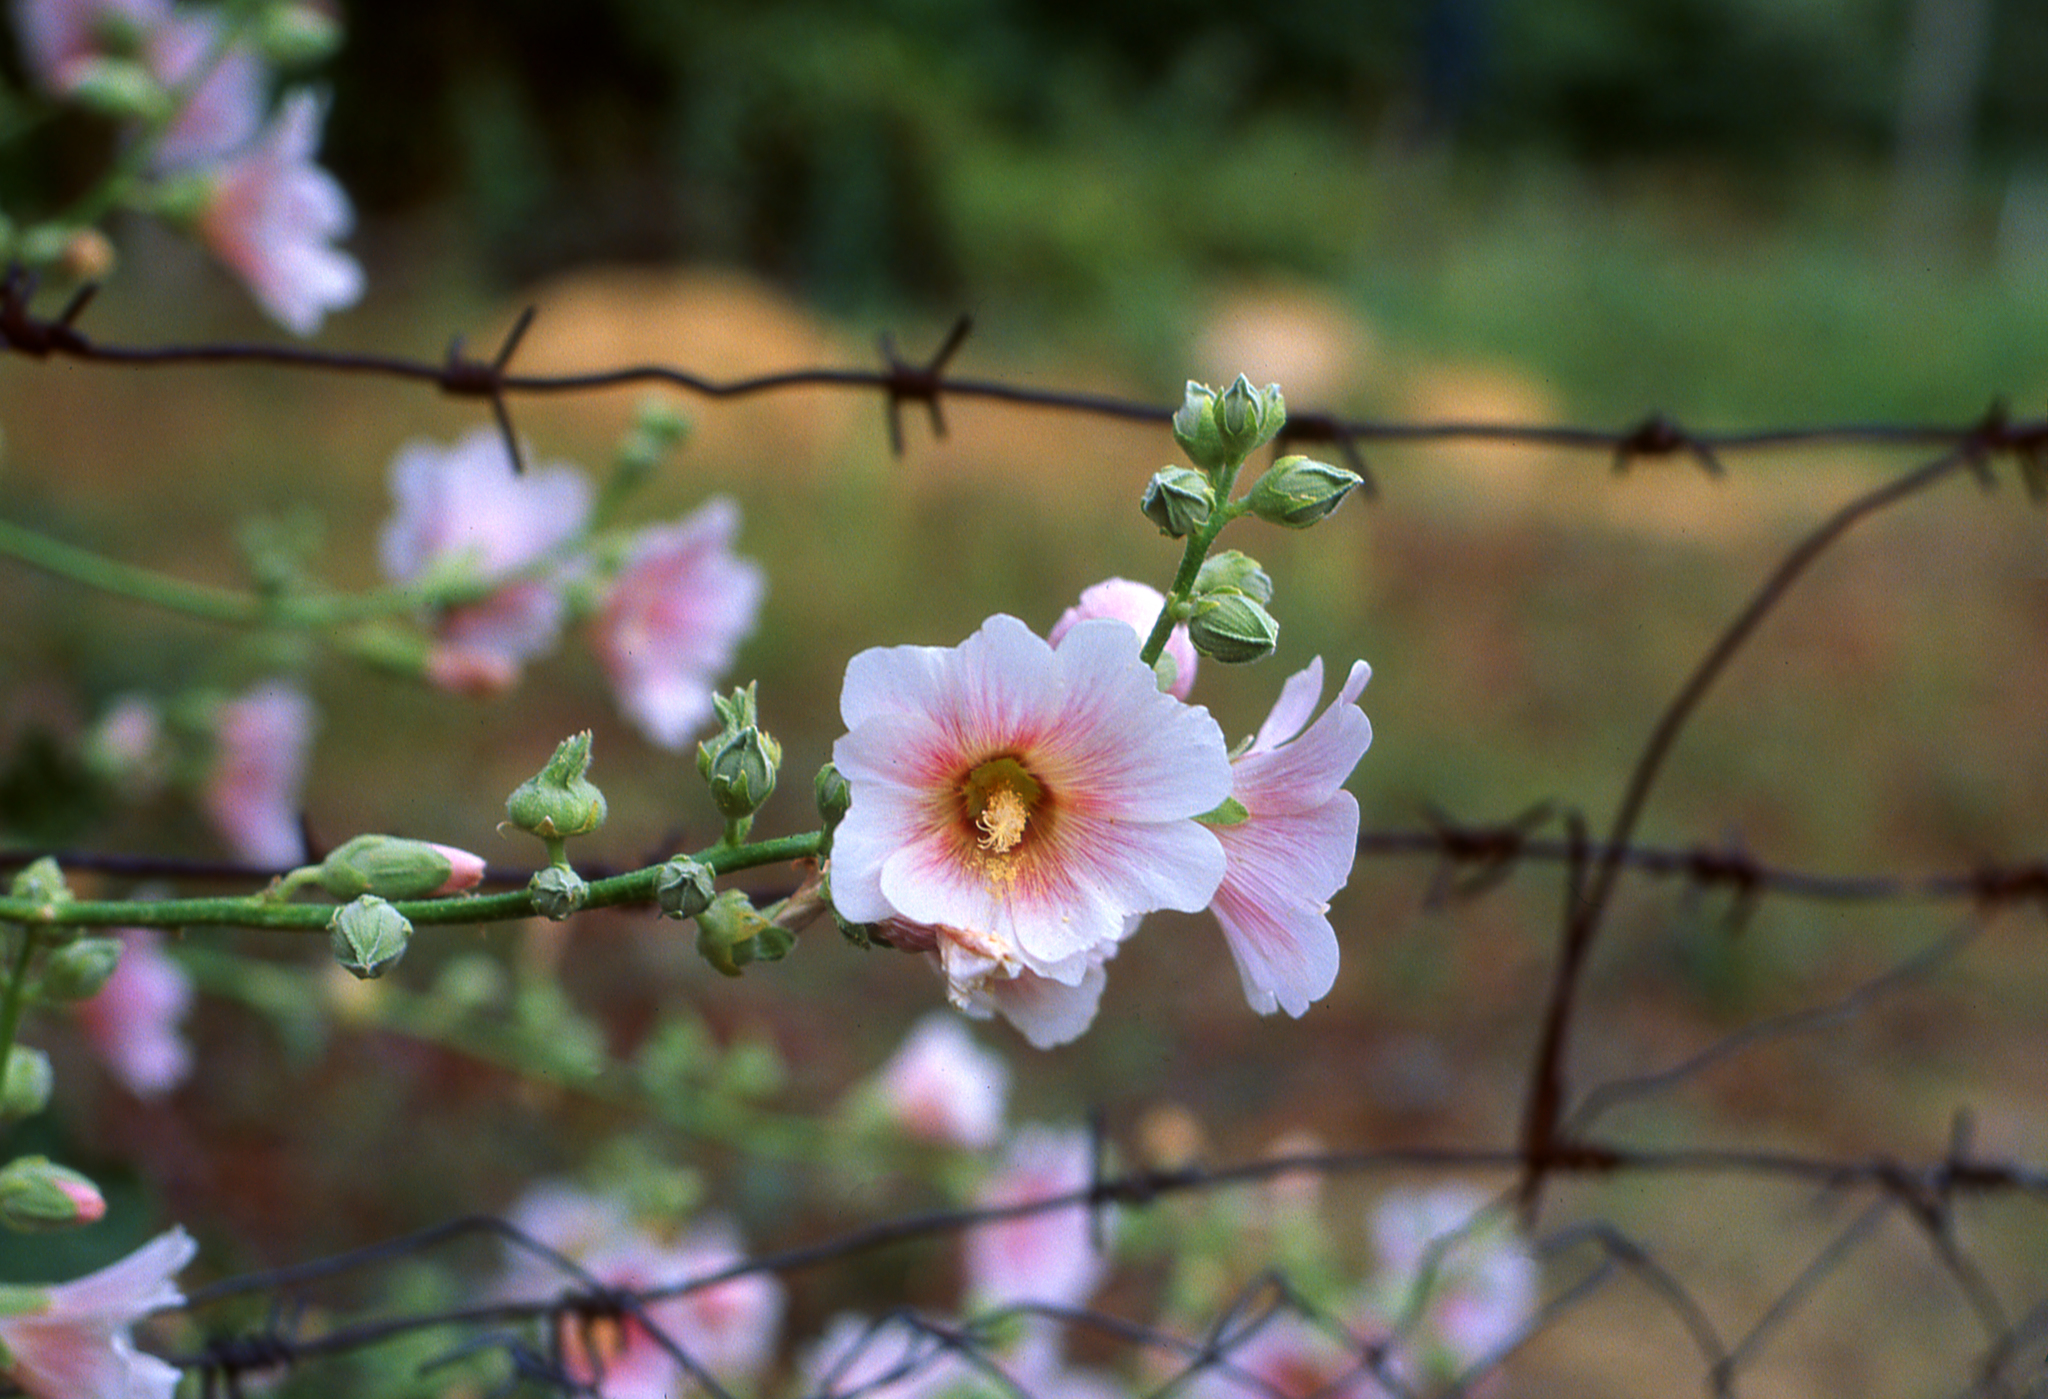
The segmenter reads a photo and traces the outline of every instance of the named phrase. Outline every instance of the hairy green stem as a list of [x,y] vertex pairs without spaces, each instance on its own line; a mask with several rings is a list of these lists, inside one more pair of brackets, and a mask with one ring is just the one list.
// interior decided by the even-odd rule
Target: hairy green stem
[[[0,898],[0,920],[35,926],[141,926],[163,928],[230,926],[302,932],[325,931],[335,908],[331,904],[284,904],[261,895],[163,900],[72,901],[53,905],[36,899]],[[403,901],[393,906],[417,927],[433,925],[473,925],[536,916],[531,897],[524,889],[500,894]],[[818,856],[823,832],[815,831],[737,846],[717,845],[693,857],[721,874]],[[657,865],[590,883],[586,909],[649,902],[661,866]]]
[[1156,665],[1178,620],[1173,616],[1176,605],[1190,599],[1200,569],[1216,539],[1226,525],[1245,512],[1243,507],[1227,499],[1239,467],[1232,467],[1220,474],[1217,484],[1219,505],[1206,522],[1187,537],[1181,562],[1159,616],[1141,651],[1141,659],[1148,667]]

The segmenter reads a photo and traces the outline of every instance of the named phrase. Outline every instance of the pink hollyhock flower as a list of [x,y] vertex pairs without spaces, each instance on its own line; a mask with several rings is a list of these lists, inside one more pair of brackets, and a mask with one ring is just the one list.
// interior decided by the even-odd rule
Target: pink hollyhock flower
[[273,319],[299,335],[314,334],[328,311],[351,305],[361,297],[365,285],[362,270],[352,258],[328,245],[351,229],[354,215],[346,194],[330,174],[313,163],[325,114],[318,96],[301,89],[287,95],[270,127],[252,144],[220,165],[211,199],[198,220],[201,234],[217,256],[239,275]]
[[[160,171],[225,157],[249,145],[261,128],[268,75],[263,62],[251,48],[237,43],[221,53],[180,112],[159,137],[153,160]],[[200,65],[214,56],[221,37],[221,22],[215,15],[178,13],[153,24],[145,38],[144,57],[150,69],[166,89],[176,89],[193,77]]]
[[[749,1274],[645,1303],[645,1323],[633,1315],[616,1322],[585,1323],[565,1318],[561,1340],[569,1373],[603,1399],[669,1399],[688,1374],[649,1329],[649,1325],[724,1385],[745,1385],[760,1375],[773,1357],[784,1304],[782,1287],[768,1274]],[[571,1257],[605,1287],[645,1293],[721,1272],[746,1259],[737,1230],[724,1221],[709,1221],[675,1244],[664,1244],[638,1228],[615,1206],[561,1186],[548,1186],[531,1193],[509,1216],[515,1228]],[[519,1293],[536,1287],[553,1297],[575,1282],[527,1255],[514,1268],[514,1287]]]
[[593,501],[590,484],[578,471],[561,464],[536,465],[517,475],[501,435],[489,427],[477,429],[448,449],[421,440],[404,445],[392,462],[391,481],[397,508],[380,533],[380,557],[385,573],[395,581],[431,585],[452,580],[470,580],[494,590],[483,600],[446,609],[438,619],[436,647],[429,661],[429,678],[442,687],[464,693],[489,693],[513,684],[523,663],[551,650],[560,629],[563,607],[558,570],[536,576],[534,569],[577,539],[585,531]]
[[7,1358],[0,1372],[34,1399],[172,1399],[181,1372],[162,1360],[136,1351],[130,1332],[135,1323],[152,1312],[179,1305],[184,1301],[172,1278],[196,1253],[196,1245],[182,1229],[172,1229],[113,1265],[68,1283],[42,1288],[5,1288],[5,1313],[0,1315],[0,1344]]
[[[1084,1303],[1106,1277],[1108,1261],[1095,1245],[1094,1213],[1085,1201],[970,1229],[965,1244],[966,1289],[974,1307],[997,1308],[1028,1303],[1070,1308]],[[979,1209],[998,1209],[1085,1192],[1092,1184],[1093,1144],[1087,1131],[1026,1127],[1015,1136],[1005,1159],[975,1198]]]
[[739,524],[738,507],[721,496],[679,522],[640,533],[594,624],[594,645],[623,711],[654,744],[676,751],[713,715],[712,684],[731,664],[739,644],[753,628],[764,589],[762,570],[731,552]]
[[899,647],[864,651],[849,663],[840,706],[849,731],[835,743],[834,760],[852,790],[851,808],[835,835],[831,880],[836,907],[850,921],[911,926],[941,961],[955,1003],[1026,972],[1077,989],[1115,948],[1132,917],[1163,907],[1191,911],[1207,905],[1223,875],[1221,845],[1195,817],[1214,809],[1229,792],[1230,768],[1219,730],[1207,713],[1160,694],[1129,626],[1101,619],[1078,623],[1055,650],[1012,617],[998,615],[957,648]]
[[118,929],[124,948],[112,976],[96,995],[76,1005],[75,1014],[81,1031],[114,1076],[138,1097],[155,1098],[180,1085],[190,1073],[193,1053],[180,1028],[195,996],[189,975],[161,949],[162,937],[152,929]]
[[1001,1059],[979,1048],[957,1021],[941,1013],[925,1017],[876,1077],[875,1090],[893,1123],[914,1139],[979,1151],[993,1145],[1000,1129],[1010,1074]]
[[76,84],[86,63],[109,53],[111,39],[121,35],[136,41],[171,19],[169,0],[15,0],[13,15],[24,64],[43,89],[63,95]]
[[1192,1399],[1390,1399],[1397,1392],[1379,1379],[1366,1348],[1347,1345],[1336,1335],[1293,1312],[1277,1312],[1245,1325],[1236,1336],[1223,1338],[1221,1358],[1199,1371],[1184,1392]]
[[1328,901],[1345,883],[1355,858],[1359,817],[1357,801],[1341,787],[1371,742],[1371,724],[1355,702],[1371,674],[1365,662],[1355,663],[1335,701],[1312,725],[1308,721],[1322,687],[1322,665],[1319,657],[1285,683],[1281,695],[1249,749],[1233,760],[1233,798],[1249,812],[1245,821],[1215,828],[1229,862],[1211,909],[1222,928],[1251,1007],[1263,1015],[1280,1008],[1296,1018],[1332,988],[1338,967],[1338,943],[1327,917]]
[[[1151,635],[1166,597],[1148,584],[1114,577],[1084,590],[1077,605],[1067,609],[1051,629],[1048,639],[1056,648],[1070,629],[1080,621],[1092,618],[1109,618],[1127,623],[1140,637],[1141,643]],[[1173,680],[1165,689],[1176,698],[1186,700],[1196,677],[1197,656],[1185,624],[1172,629],[1163,655],[1173,663]]]
[[1540,1265],[1503,1216],[1488,1214],[1492,1201],[1474,1189],[1452,1187],[1426,1192],[1394,1192],[1384,1197],[1374,1212],[1372,1228],[1386,1282],[1385,1299],[1389,1312],[1409,1310],[1414,1289],[1427,1279],[1426,1307],[1416,1341],[1421,1358],[1436,1378],[1450,1379],[1509,1348],[1528,1327],[1539,1303]]
[[280,682],[270,682],[221,705],[215,716],[215,753],[203,794],[204,807],[218,830],[239,856],[258,865],[287,868],[304,862],[305,845],[298,817],[306,757],[316,717],[311,703],[301,692]]

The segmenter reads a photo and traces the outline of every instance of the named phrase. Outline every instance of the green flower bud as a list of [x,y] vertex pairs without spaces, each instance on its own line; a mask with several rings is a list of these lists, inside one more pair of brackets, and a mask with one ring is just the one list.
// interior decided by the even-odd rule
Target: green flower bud
[[1151,478],[1141,500],[1141,511],[1166,535],[1180,539],[1207,523],[1216,506],[1215,490],[1203,473],[1185,467],[1167,466]]
[[428,842],[372,834],[355,837],[329,854],[309,877],[338,901],[368,894],[391,900],[429,898],[474,887],[484,873],[483,859],[467,852]]
[[83,937],[65,946],[54,949],[43,959],[38,984],[38,994],[45,1002],[72,1002],[90,999],[102,990],[115,971],[123,946],[120,939],[111,937]]
[[589,884],[567,865],[551,865],[537,872],[529,883],[528,891],[537,913],[553,921],[563,921],[582,908],[589,897]]
[[795,934],[776,926],[756,909],[743,891],[728,889],[697,915],[699,954],[725,976],[738,977],[746,964],[782,960],[794,946]]
[[18,871],[10,886],[10,893],[13,898],[34,901],[45,906],[52,906],[71,902],[74,898],[55,859],[44,855]]
[[1211,388],[1190,379],[1186,385],[1184,403],[1174,415],[1172,425],[1175,438],[1193,462],[1205,471],[1213,471],[1230,464],[1214,411],[1216,395]]
[[384,899],[367,893],[338,908],[329,920],[330,946],[339,965],[359,979],[379,978],[404,956],[413,930],[409,921]]
[[152,120],[165,112],[169,99],[164,87],[145,65],[139,62],[111,57],[95,57],[81,60],[73,71],[75,75],[67,80],[65,95],[93,112],[118,120]]
[[1215,408],[1220,435],[1226,447],[1241,461],[1276,436],[1287,420],[1284,399],[1277,384],[1269,384],[1262,390],[1255,389],[1242,373],[1222,395]]
[[760,729],[751,726],[700,745],[700,755],[709,752],[708,764],[700,758],[700,766],[708,766],[708,779],[714,804],[725,818],[736,821],[749,818],[763,806],[774,791],[782,753],[779,743]]
[[1237,550],[1229,550],[1210,556],[1200,567],[1192,590],[1196,596],[1222,590],[1232,590],[1243,593],[1262,605],[1270,602],[1273,594],[1272,580],[1256,562]]
[[829,844],[831,836],[850,809],[852,798],[850,784],[833,763],[827,762],[819,771],[814,781],[814,791],[817,807],[826,838],[825,854],[829,854]]
[[40,1112],[46,1107],[52,1092],[54,1077],[49,1058],[41,1051],[16,1042],[8,1056],[4,1083],[0,1083],[0,1120],[16,1121]]
[[586,730],[563,741],[541,771],[518,788],[507,801],[508,816],[513,825],[550,842],[597,831],[606,820],[607,806],[603,793],[585,777],[591,758],[591,732]]
[[1267,522],[1293,529],[1308,528],[1332,512],[1351,490],[1362,484],[1362,478],[1349,470],[1300,456],[1287,456],[1276,462],[1258,481],[1246,498],[1251,512]]
[[1227,664],[1251,663],[1270,655],[1277,645],[1278,624],[1260,603],[1247,594],[1231,589],[1220,589],[1196,598],[1188,622],[1191,641],[1199,653]]
[[664,915],[678,919],[694,918],[708,907],[716,896],[715,873],[710,866],[693,859],[678,857],[667,861],[656,874],[655,889],[657,906]]
[[265,56],[280,67],[306,66],[323,61],[338,49],[342,38],[340,26],[331,15],[312,5],[284,3],[271,6],[265,11],[257,28],[257,41]]
[[0,1223],[19,1232],[49,1232],[94,1222],[105,1216],[106,1202],[94,1182],[77,1171],[54,1164],[41,1155],[17,1158],[0,1169]]

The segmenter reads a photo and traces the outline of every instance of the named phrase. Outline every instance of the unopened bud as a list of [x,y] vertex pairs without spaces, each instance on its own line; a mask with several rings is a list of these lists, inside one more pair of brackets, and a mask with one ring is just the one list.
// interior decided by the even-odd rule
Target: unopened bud
[[40,997],[47,1002],[73,1002],[91,999],[102,990],[115,971],[123,949],[121,939],[112,937],[82,937],[64,946],[52,949],[43,960],[37,987]]
[[1260,479],[1246,498],[1251,512],[1266,522],[1296,529],[1308,528],[1332,512],[1351,490],[1362,484],[1362,478],[1349,470],[1300,456],[1280,458]]
[[17,1042],[7,1054],[4,1083],[0,1083],[0,1120],[16,1121],[39,1113],[46,1107],[52,1092],[54,1077],[49,1059],[43,1052]]
[[814,790],[818,812],[828,838],[848,813],[852,802],[850,784],[834,763],[828,762],[820,768],[814,782]]
[[102,56],[84,59],[69,70],[64,95],[92,111],[117,120],[151,120],[164,114],[170,98],[163,85],[143,63],[125,59]]
[[21,1232],[48,1232],[98,1221],[106,1214],[106,1203],[97,1186],[81,1173],[55,1164],[41,1156],[25,1156],[0,1167],[0,1224]]
[[777,926],[755,909],[744,891],[728,890],[697,915],[699,953],[716,969],[726,976],[738,977],[746,964],[782,960],[794,946],[795,935]]
[[1175,412],[1172,421],[1173,436],[1192,460],[1205,471],[1213,471],[1226,464],[1227,455],[1214,414],[1216,393],[1206,385],[1190,380],[1186,385],[1183,405]]
[[1263,389],[1255,389],[1241,373],[1220,398],[1215,408],[1220,435],[1226,447],[1240,461],[1276,437],[1286,420],[1286,406],[1278,385],[1270,384]]
[[335,18],[324,10],[310,4],[284,3],[270,6],[264,13],[257,29],[257,41],[265,56],[281,67],[304,66],[320,62],[333,54],[341,43],[341,29]]
[[716,895],[716,875],[710,866],[693,859],[678,857],[665,863],[656,873],[655,892],[657,905],[664,915],[678,919],[694,918],[708,907]]
[[19,871],[11,882],[10,893],[14,899],[30,900],[47,907],[71,902],[74,898],[55,859],[45,855],[35,860]]
[[1228,550],[1207,558],[1200,567],[1192,590],[1195,596],[1222,590],[1234,590],[1248,596],[1262,605],[1270,602],[1273,594],[1272,580],[1256,562],[1238,550]]
[[1265,608],[1247,594],[1229,589],[1221,589],[1196,598],[1188,623],[1191,640],[1199,653],[1229,665],[1255,662],[1271,654],[1277,645],[1278,624]]
[[715,741],[710,757],[708,779],[715,806],[729,821],[749,818],[765,804],[775,789],[781,756],[780,744],[761,729],[750,727]]
[[330,896],[344,901],[367,893],[392,900],[438,897],[473,888],[481,881],[485,867],[483,858],[456,848],[423,841],[371,834],[355,837],[330,853],[314,872],[313,878]]
[[536,912],[553,921],[563,921],[582,908],[588,900],[589,884],[572,869],[564,865],[551,865],[537,872],[529,883],[528,890]]
[[405,953],[413,930],[409,921],[385,900],[367,893],[339,907],[329,921],[331,951],[340,966],[359,979],[376,979],[398,963]]
[[593,832],[603,826],[608,808],[602,792],[585,777],[591,758],[591,732],[586,730],[563,741],[543,769],[513,792],[507,803],[508,817],[514,825],[545,840],[557,840]]
[[1215,510],[1216,500],[1214,488],[1203,473],[1186,467],[1169,466],[1156,473],[1149,481],[1141,501],[1141,510],[1166,536],[1182,538],[1206,524]]

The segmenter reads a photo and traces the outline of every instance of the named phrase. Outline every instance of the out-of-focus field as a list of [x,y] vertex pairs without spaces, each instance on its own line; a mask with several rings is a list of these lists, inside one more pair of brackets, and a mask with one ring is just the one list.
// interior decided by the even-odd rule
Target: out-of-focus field
[[[1254,730],[1283,678],[1311,658],[1370,660],[1375,744],[1352,781],[1368,828],[1415,828],[1429,812],[1499,823],[1547,802],[1603,827],[1659,708],[1779,557],[1834,507],[1916,460],[1911,452],[1729,454],[1726,480],[1671,459],[1615,475],[1604,458],[1519,447],[1372,450],[1379,493],[1305,536],[1236,527],[1276,581],[1281,654],[1242,672],[1207,664],[1197,693],[1234,737]],[[1697,427],[1784,426],[1854,416],[1970,420],[1998,392],[2031,413],[2048,385],[2048,306],[2027,286],[1957,273],[1851,275],[1783,248],[1741,267],[1669,258],[1624,229],[1603,249],[1486,250],[1407,285],[1219,284],[1186,313],[1184,363],[1147,366],[1118,343],[968,343],[962,373],[1172,402],[1178,376],[1278,378],[1294,404],[1403,419],[1623,425],[1657,408]],[[2040,857],[2048,827],[2048,555],[2041,516],[2002,461],[1989,491],[1962,476],[1857,531],[1775,612],[1686,731],[1649,809],[1646,841],[1739,845],[1767,862],[1825,872],[1910,873]],[[783,790],[759,830],[808,825],[810,774],[829,754],[844,663],[869,645],[955,642],[997,610],[1044,630],[1083,587],[1109,574],[1166,582],[1176,554],[1135,511],[1145,477],[1174,456],[1165,431],[953,401],[942,442],[908,409],[908,453],[894,460],[873,398],[822,389],[691,408],[694,440],[644,501],[655,520],[723,491],[745,509],[744,546],[771,578],[764,624],[740,662],[788,756]],[[1300,1022],[1249,1015],[1218,933],[1206,920],[1159,918],[1117,958],[1099,1023],[1077,1046],[1038,1056],[996,1029],[1023,1077],[1021,1117],[1101,1111],[1127,1157],[1176,1146],[1220,1163],[1302,1134],[1338,1149],[1409,1143],[1511,1144],[1555,946],[1561,872],[1532,865],[1483,895],[1433,904],[1430,860],[1363,860],[1333,910],[1346,957],[1336,992]],[[146,1142],[171,1212],[228,1221],[251,1262],[278,1262],[507,1202],[526,1179],[564,1169],[608,1122],[604,1106],[389,1036],[341,1037],[314,1054],[281,1057],[269,1022],[223,1001],[199,1018],[201,1083],[157,1110],[104,1094],[76,1131],[113,1149]],[[389,457],[409,437],[455,438],[482,415],[409,386],[272,372],[136,371],[10,361],[0,371],[8,516],[190,578],[233,582],[239,518],[323,520],[322,570],[337,583],[370,583]],[[2048,1156],[2048,977],[2037,910],[2014,909],[1942,971],[1805,1035],[1756,1047],[1608,1120],[1617,1140],[1933,1159],[1966,1109],[1978,1152],[2036,1163]],[[326,662],[313,682],[324,715],[307,800],[316,832],[400,829],[520,862],[531,852],[495,834],[504,796],[563,734],[589,725],[613,819],[592,853],[627,862],[714,837],[689,761],[651,751],[617,719],[594,666],[564,654],[497,701],[461,703]],[[1756,1018],[1822,1004],[1955,929],[1967,909],[1765,903],[1733,934],[1725,895],[1629,881],[1594,962],[1571,1067],[1577,1085],[1670,1065]],[[661,360],[715,376],[870,361],[873,326],[839,326],[734,273],[595,270],[492,299],[403,277],[335,331],[334,342],[435,356],[455,329],[488,347],[527,301],[541,308],[517,365],[535,373]],[[787,963],[718,980],[670,925],[633,913],[581,920],[549,956],[626,1047],[667,1008],[693,1005],[722,1037],[771,1039],[792,1075],[783,1101],[799,1112],[874,1068],[939,991],[920,965],[813,934]],[[1962,1378],[1981,1338],[1954,1285],[1899,1220],[1745,1367],[1751,1394],[1919,1393]],[[1740,1335],[1860,1204],[1753,1180],[1618,1179],[1561,1186],[1546,1222],[1599,1215],[1654,1243],[1728,1335]],[[0,740],[36,725],[75,730],[104,699],[160,674],[200,678],[237,662],[238,639],[0,564]],[[1683,1394],[1703,1370],[1681,1327],[1642,1290],[1622,1288],[1532,1342],[1505,1393]],[[637,395],[515,402],[534,455],[600,467]],[[1957,1220],[1965,1239],[2024,1304],[2044,1289],[2041,1211],[2008,1203]],[[193,339],[231,327],[181,322],[168,295],[119,292],[91,328],[110,337]],[[777,1167],[748,1174],[750,1236],[783,1241],[824,1220],[782,1218]],[[160,811],[104,832],[105,842],[204,854],[204,833],[164,827]],[[421,988],[454,951],[516,946],[510,930],[414,952],[397,980]],[[897,337],[914,359],[940,330],[912,325]]]

